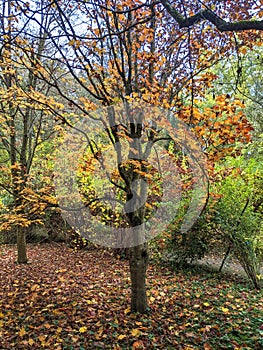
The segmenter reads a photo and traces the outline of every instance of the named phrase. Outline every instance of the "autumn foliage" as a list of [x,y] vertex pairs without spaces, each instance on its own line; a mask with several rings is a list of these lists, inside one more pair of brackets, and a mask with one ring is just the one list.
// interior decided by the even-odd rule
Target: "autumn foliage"
[[[262,3],[257,1],[236,2],[231,0],[223,1],[150,1],[145,3],[139,0],[65,1],[44,0],[36,3],[6,0],[1,6],[3,17],[1,31],[0,88],[1,155],[1,187],[4,199],[1,205],[1,230],[13,227],[17,230],[18,244],[18,262],[27,263],[26,248],[26,229],[32,224],[40,223],[48,207],[58,207],[52,181],[56,152],[68,130],[74,130],[85,136],[87,152],[79,160],[77,171],[77,185],[82,197],[84,207],[89,207],[94,217],[99,216],[105,224],[110,222],[113,228],[122,227],[140,228],[139,243],[129,250],[131,281],[131,311],[147,313],[146,273],[149,255],[144,225],[161,202],[163,181],[160,173],[149,164],[150,157],[155,151],[155,145],[159,144],[168,152],[184,178],[182,186],[185,192],[193,190],[195,183],[183,145],[172,137],[173,123],[184,125],[177,133],[184,134],[192,133],[197,141],[190,150],[195,155],[197,149],[203,151],[196,161],[205,179],[215,181],[215,164],[229,155],[237,155],[239,145],[250,142],[253,129],[245,112],[245,102],[241,97],[216,90],[215,86],[219,73],[215,70],[220,61],[233,57],[239,62],[241,57],[255,46],[260,47],[262,40]],[[109,157],[116,167],[107,177],[117,201],[124,209],[133,197],[133,182],[139,181],[136,199],[144,198],[143,204],[121,215],[109,206],[105,197],[95,191],[95,180],[102,192],[105,186],[98,176],[104,161],[103,156],[110,145],[114,151]],[[165,111],[158,119],[151,112],[141,118],[142,105]],[[80,120],[87,126],[96,121],[97,127],[95,135],[77,127]],[[243,70],[239,65],[236,72],[236,91]],[[125,109],[125,118],[117,119],[118,106]],[[46,336],[39,334],[41,346],[49,346]],[[67,155],[63,164],[69,168],[74,159]],[[93,111],[106,110],[106,117],[96,116]],[[128,159],[124,160],[124,147],[119,146],[124,143],[128,152]],[[170,192],[173,197],[178,198],[175,185]],[[102,142],[97,142],[96,137],[103,130]],[[133,104],[137,104],[138,118],[132,108]],[[176,179],[170,169],[172,187]],[[86,326],[80,324],[81,334],[86,332]],[[33,345],[36,340],[28,339],[26,345]],[[140,332],[135,330],[131,335],[136,338]],[[20,338],[25,335],[26,330],[22,327]],[[138,340],[134,347],[144,346]],[[201,201],[195,207],[208,204]],[[102,328],[97,339],[103,336]],[[167,165],[163,171],[170,173]],[[157,151],[157,157],[165,154]]]

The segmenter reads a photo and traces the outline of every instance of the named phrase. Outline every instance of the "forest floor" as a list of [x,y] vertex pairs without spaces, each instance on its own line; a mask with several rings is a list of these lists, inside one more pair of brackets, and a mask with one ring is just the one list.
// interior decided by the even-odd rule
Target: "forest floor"
[[253,290],[247,280],[216,273],[203,268],[191,269],[176,272],[167,267],[150,264],[147,276],[149,312],[144,315],[130,313],[130,284],[128,262],[116,259],[110,251],[99,249],[73,251],[66,244],[28,245],[29,264],[23,265],[16,264],[16,255],[15,246],[11,245],[0,246],[0,350],[32,349],[79,350],[108,349],[177,349],[181,350],[252,349],[263,349],[263,292]]

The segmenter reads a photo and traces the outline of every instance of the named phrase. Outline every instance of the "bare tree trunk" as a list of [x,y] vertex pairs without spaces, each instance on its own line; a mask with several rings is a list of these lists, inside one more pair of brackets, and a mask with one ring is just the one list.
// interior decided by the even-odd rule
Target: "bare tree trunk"
[[23,226],[22,228],[17,228],[17,262],[21,264],[23,263],[27,263],[28,259],[27,260],[26,243],[26,230]]
[[148,307],[147,303],[146,286],[146,273],[148,262],[148,252],[147,243],[145,243],[140,245],[130,248],[129,262],[130,266],[131,286],[131,311],[134,312],[145,313]]
[[221,265],[219,269],[219,272],[221,272],[228,256],[229,256],[232,246],[232,243],[230,243],[223,259]]

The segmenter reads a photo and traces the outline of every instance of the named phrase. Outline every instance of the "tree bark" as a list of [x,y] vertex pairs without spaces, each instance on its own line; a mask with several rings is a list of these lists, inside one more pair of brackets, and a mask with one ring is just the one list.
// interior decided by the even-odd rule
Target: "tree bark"
[[232,247],[232,243],[230,243],[223,259],[221,265],[219,269],[219,272],[221,272],[225,263],[225,262],[227,258],[230,253]]
[[162,4],[166,10],[175,20],[179,24],[180,28],[188,28],[202,21],[206,20],[213,24],[219,31],[224,32],[235,32],[249,30],[263,30],[263,21],[260,19],[255,20],[251,19],[247,20],[240,20],[236,22],[228,22],[219,17],[219,16],[210,9],[202,10],[188,17],[184,17],[181,13],[178,12],[175,6],[172,6],[168,0],[161,0]]
[[26,243],[26,229],[23,227],[17,229],[17,261],[19,264],[26,263],[27,263],[28,259],[27,260]]
[[148,306],[147,302],[146,287],[146,273],[148,262],[148,250],[147,243],[146,243],[130,248],[129,262],[130,266],[131,286],[131,311],[134,312],[143,313],[147,312]]

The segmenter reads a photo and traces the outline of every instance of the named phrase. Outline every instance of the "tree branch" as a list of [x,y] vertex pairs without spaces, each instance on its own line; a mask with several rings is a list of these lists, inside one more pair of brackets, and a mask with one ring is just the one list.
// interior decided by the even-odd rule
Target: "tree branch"
[[168,0],[161,0],[162,4],[169,14],[174,18],[181,28],[188,28],[201,21],[206,20],[210,22],[221,32],[231,31],[232,32],[248,30],[263,30],[263,20],[241,20],[237,22],[228,22],[217,16],[214,12],[209,9],[204,10],[199,12],[192,16],[186,18],[179,13],[170,3]]

